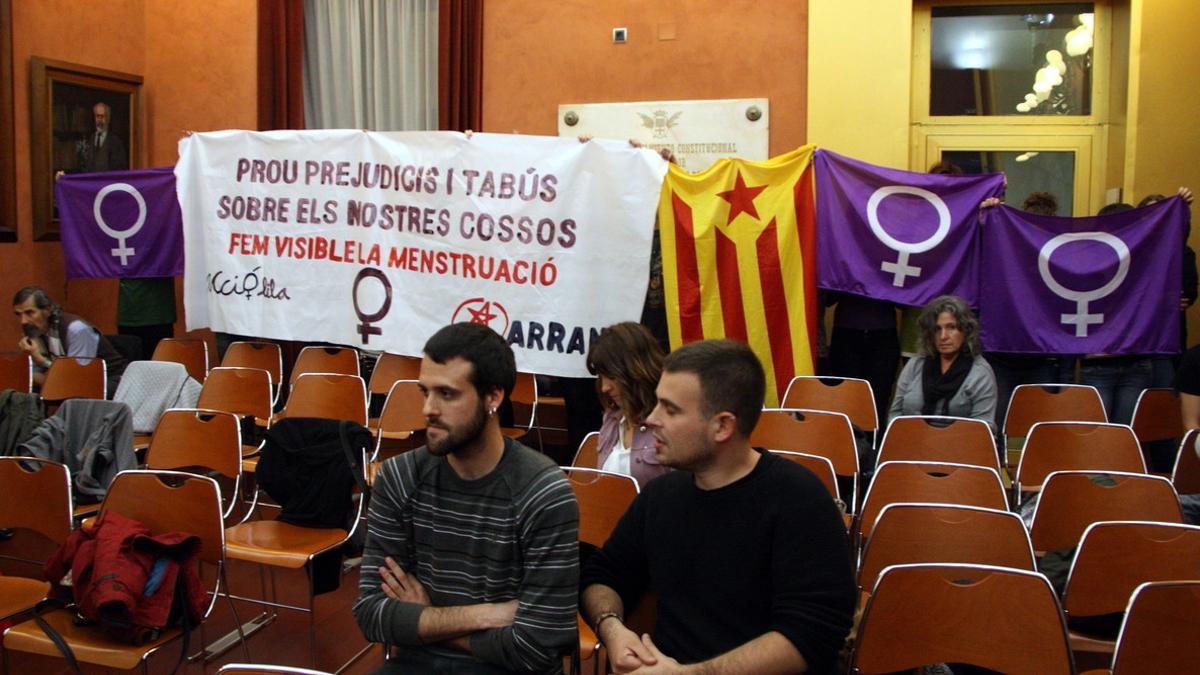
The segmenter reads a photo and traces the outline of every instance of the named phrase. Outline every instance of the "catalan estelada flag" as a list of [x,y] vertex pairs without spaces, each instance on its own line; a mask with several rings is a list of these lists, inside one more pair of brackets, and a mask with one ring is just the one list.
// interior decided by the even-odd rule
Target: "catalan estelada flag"
[[766,406],[777,405],[794,375],[812,375],[817,314],[816,253],[812,159],[815,146],[809,145],[763,162],[721,159],[703,173],[688,174],[672,164],[665,180],[659,208],[659,218],[668,324],[672,348],[701,339],[728,338],[747,342],[763,363],[767,377]]

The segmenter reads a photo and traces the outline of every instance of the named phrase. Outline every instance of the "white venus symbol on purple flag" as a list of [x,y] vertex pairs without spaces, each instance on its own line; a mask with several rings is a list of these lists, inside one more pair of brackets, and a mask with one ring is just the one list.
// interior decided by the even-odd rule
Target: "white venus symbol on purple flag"
[[[127,266],[129,257],[135,255],[136,251],[125,242],[139,232],[145,222],[147,211],[145,200],[139,191],[128,183],[113,183],[103,187],[96,195],[93,206],[93,213],[98,227],[107,235],[117,241],[117,248],[111,249],[111,255],[121,258],[121,266]],[[135,222],[127,229],[118,231],[110,228],[102,213],[101,207],[106,197],[113,192],[125,192],[132,196],[138,207],[138,214]]]
[[[1088,314],[1088,303],[1106,297],[1115,291],[1123,282],[1127,275],[1130,263],[1130,251],[1124,242],[1112,234],[1101,232],[1062,233],[1046,242],[1039,251],[1038,260],[1039,273],[1046,286],[1058,297],[1076,302],[1076,314],[1065,313],[1061,315],[1061,324],[1075,324],[1075,337],[1087,337],[1089,324],[1102,324],[1105,318],[1102,313]],[[1055,280],[1049,267],[1051,255],[1062,245],[1078,241],[1097,241],[1111,248],[1117,255],[1118,263],[1116,272],[1112,279],[1102,286],[1091,291],[1077,291],[1064,287]]]
[[[910,276],[916,278],[921,275],[921,267],[908,265],[910,256],[930,250],[942,242],[949,232],[951,221],[949,209],[943,200],[937,194],[921,188],[899,185],[892,185],[879,188],[869,198],[867,204],[867,213],[868,223],[875,237],[886,246],[899,254],[895,262],[882,261],[880,270],[893,274],[893,287],[904,287],[906,278]],[[907,194],[919,197],[930,203],[938,214],[938,227],[928,239],[911,243],[898,240],[885,231],[879,220],[878,213],[879,207],[884,198],[894,194]]]

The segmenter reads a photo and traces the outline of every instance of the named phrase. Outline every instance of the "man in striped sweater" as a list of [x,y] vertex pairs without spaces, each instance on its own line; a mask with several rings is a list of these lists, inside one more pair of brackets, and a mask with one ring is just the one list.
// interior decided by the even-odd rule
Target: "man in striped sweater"
[[427,445],[386,461],[377,477],[373,491],[355,616],[367,640],[397,644],[399,651],[381,672],[546,673],[561,672],[561,658],[575,642],[578,583],[578,506],[569,483],[552,460],[502,435],[496,411],[515,384],[515,360],[510,348],[499,335],[483,325],[462,323],[441,328],[426,344],[419,377],[427,423]]

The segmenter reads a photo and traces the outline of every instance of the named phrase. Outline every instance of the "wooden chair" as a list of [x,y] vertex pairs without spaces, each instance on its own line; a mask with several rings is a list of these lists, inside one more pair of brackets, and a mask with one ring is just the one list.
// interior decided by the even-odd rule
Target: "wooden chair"
[[306,373],[301,375],[294,381],[292,391],[283,412],[283,417],[311,417],[352,421],[364,426],[367,424],[367,403],[365,385],[361,377],[354,375],[323,373]]
[[598,440],[599,436],[598,432],[590,432],[582,440],[574,456],[571,466],[573,467],[594,469],[598,467]]
[[276,402],[282,388],[283,376],[282,351],[278,344],[269,342],[251,341],[240,341],[230,344],[221,362],[221,367],[233,367],[263,369],[270,374],[270,381],[274,386],[272,404]]
[[[1032,426],[1039,422],[1058,421],[1109,422],[1098,391],[1094,387],[1070,384],[1028,384],[1016,386],[1011,396],[1005,419],[1003,433],[1008,451],[1020,447],[1021,439],[1027,436]],[[1006,463],[1012,464],[1012,457]]]
[[1200,625],[1200,581],[1170,581],[1140,584],[1134,592],[1130,600],[1116,646],[1111,671],[1112,675],[1141,675],[1145,673],[1182,673],[1193,671],[1200,662],[1200,640],[1195,639],[1196,626]]
[[[1094,522],[1084,532],[1070,570],[1063,596],[1063,605],[1068,618],[1097,616],[1124,611],[1136,587],[1147,582],[1195,579],[1200,575],[1200,527],[1176,524],[1129,521]],[[1113,653],[1115,640],[1087,635],[1071,629],[1071,639],[1074,651]]]
[[[379,357],[376,362],[367,386],[369,397],[385,397],[389,395],[395,382],[402,380],[417,381],[419,377],[421,359],[417,357],[406,356],[384,352]],[[373,418],[368,426],[374,431],[378,426],[378,418]]]
[[1200,430],[1192,429],[1187,432],[1181,442],[1172,473],[1171,480],[1179,494],[1200,494],[1200,446],[1197,441],[1200,436]]
[[26,353],[0,352],[0,390],[11,389],[22,392],[28,393],[32,392],[32,358]]
[[1169,481],[1162,477],[1130,473],[1071,471],[1052,472],[1045,482],[1034,511],[1030,532],[1031,542],[1036,552],[1073,548],[1077,546],[1088,526],[1095,522],[1123,520],[1184,523],[1178,498]]
[[[154,534],[176,531],[187,532],[199,537],[201,544],[198,555],[202,567],[211,567],[216,571],[202,576],[210,583],[211,597],[204,618],[210,615],[224,578],[225,544],[218,486],[212,478],[177,472],[127,471],[116,476],[103,503],[101,512],[112,510],[142,523]],[[46,613],[43,618],[62,635],[79,661],[109,668],[127,670],[140,666],[145,670],[147,659],[182,636],[180,628],[166,630],[160,637],[140,646],[113,641],[101,627],[76,625],[73,610],[61,609]],[[4,637],[4,649],[57,657],[61,655],[57,647],[35,622],[28,621],[8,629]]]
[[849,513],[858,513],[859,473],[858,453],[850,418],[843,413],[813,410],[791,409],[766,409],[762,413],[750,439],[751,445],[770,450],[779,450],[817,455],[829,459],[838,477],[849,483],[851,493],[848,500]]
[[350,347],[308,346],[303,348],[297,358],[292,371],[289,383],[294,386],[300,376],[309,373],[325,373],[361,376],[358,350]]
[[42,398],[49,402],[59,402],[72,398],[105,399],[107,390],[106,364],[101,358],[59,357],[54,359],[47,373],[41,392]]
[[858,575],[859,592],[866,592],[873,588],[880,573],[891,565],[925,563],[957,563],[986,565],[1036,571],[1034,554],[1025,526],[1017,515],[1010,512],[971,506],[919,503],[895,503],[888,505],[881,511],[864,549]]
[[1172,388],[1147,388],[1141,392],[1136,403],[1131,424],[1133,430],[1140,443],[1144,444],[1152,441],[1167,440],[1175,441],[1184,435],[1184,431],[1179,396]]
[[[270,373],[264,369],[222,366],[212,370],[203,385],[197,404],[198,408],[221,411],[235,414],[241,419],[250,419],[257,426],[269,428],[272,422],[272,381]],[[244,458],[243,471],[254,472],[257,460],[252,457],[261,450],[261,442],[257,443],[250,439],[243,439],[242,452]]]
[[[534,430],[536,423],[538,398],[536,378],[532,373],[518,372],[515,384],[510,397],[512,403],[514,420],[512,427],[502,427],[502,433],[512,438],[517,439],[524,437]],[[541,448],[540,430],[538,430],[538,448]]]
[[929,461],[974,465],[995,469],[999,474],[1001,467],[990,425],[981,420],[946,416],[901,416],[893,419],[888,425],[881,442],[877,463],[881,464],[887,461]]
[[[329,575],[341,575],[341,548],[352,536],[363,520],[363,512],[366,500],[360,496],[357,501],[357,511],[352,517],[350,529],[303,527],[276,520],[250,520],[251,513],[241,522],[224,530],[228,558],[255,564],[268,571],[272,591],[269,600],[265,579],[261,587],[262,598],[234,595],[230,589],[229,598],[256,604],[274,609],[282,608],[306,613],[309,618],[310,662],[314,666],[317,656],[316,647],[315,596],[333,589],[327,587]],[[308,606],[302,607],[280,603],[274,596],[275,582],[275,568],[306,571]],[[273,621],[276,615],[264,613],[249,622],[254,626],[251,632]],[[363,420],[365,421],[365,387],[357,376],[338,376],[356,379],[359,385],[359,397],[363,399]],[[366,466],[365,451],[359,459],[359,467]],[[306,375],[296,382],[301,385],[303,380],[314,376]]]
[[864,499],[862,508],[853,531],[860,542],[869,539],[880,512],[889,504],[904,502],[951,504],[982,507],[1002,511],[1007,509],[1007,499],[997,471],[982,467],[957,464],[926,462],[892,461],[879,466]]
[[871,385],[867,380],[854,378],[795,376],[789,384],[780,407],[837,412],[845,414],[856,429],[871,434],[873,448],[877,446],[878,417]]
[[208,349],[207,342],[201,339],[177,338],[165,338],[160,340],[154,351],[152,360],[175,362],[184,365],[191,377],[201,384],[205,381],[209,367]]
[[[631,476],[587,468],[572,467],[563,469],[575,493],[579,506],[579,541],[599,548],[605,543],[620,519],[635,499],[639,491],[637,481]],[[573,666],[572,670],[577,672],[584,655],[592,659],[599,673],[600,652],[601,644],[585,620],[580,615],[578,619],[579,637],[579,651],[572,655]]]
[[1073,422],[1040,422],[1033,425],[1025,439],[1014,481],[1018,494],[1037,491],[1050,473],[1057,471],[1079,471],[1145,473],[1146,467],[1140,446],[1130,426],[1105,423]]
[[231,489],[222,490],[223,517],[229,519],[236,505],[242,478],[242,446],[239,418],[232,412],[179,408],[168,410],[163,414],[150,442],[146,457],[146,468],[152,470],[187,470],[205,475],[217,474],[232,482]]
[[380,416],[376,421],[377,428],[371,429],[376,439],[368,470],[368,482],[373,484],[375,476],[381,464],[384,451],[404,450],[414,448],[416,439],[422,438],[426,425],[426,419],[423,413],[424,397],[416,380],[398,380],[392,384]]
[[868,600],[853,652],[850,672],[862,674],[892,673],[937,663],[969,664],[1009,674],[1068,675],[1075,671],[1062,612],[1053,590],[1044,576],[1029,571],[980,565],[946,564],[893,565],[882,572]]
[[[72,508],[69,472],[64,465],[46,460],[30,458],[0,457],[0,527],[33,531],[45,538],[49,544],[62,545],[72,529]],[[43,580],[16,576],[0,576],[0,622],[31,609],[49,592],[50,585]],[[40,568],[44,561],[22,558],[16,559]]]
[[770,453],[781,457],[806,468],[818,478],[835,501],[842,502],[837,481],[837,476],[832,463],[827,457],[812,454],[779,450],[769,450]]

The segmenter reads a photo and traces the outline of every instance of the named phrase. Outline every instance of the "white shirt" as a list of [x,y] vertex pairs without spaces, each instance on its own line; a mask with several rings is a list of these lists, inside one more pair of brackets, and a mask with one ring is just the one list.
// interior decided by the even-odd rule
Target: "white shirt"
[[630,462],[630,449],[626,446],[624,441],[625,429],[625,419],[623,417],[618,426],[618,433],[615,445],[607,457],[601,469],[605,471],[627,475],[631,475]]

